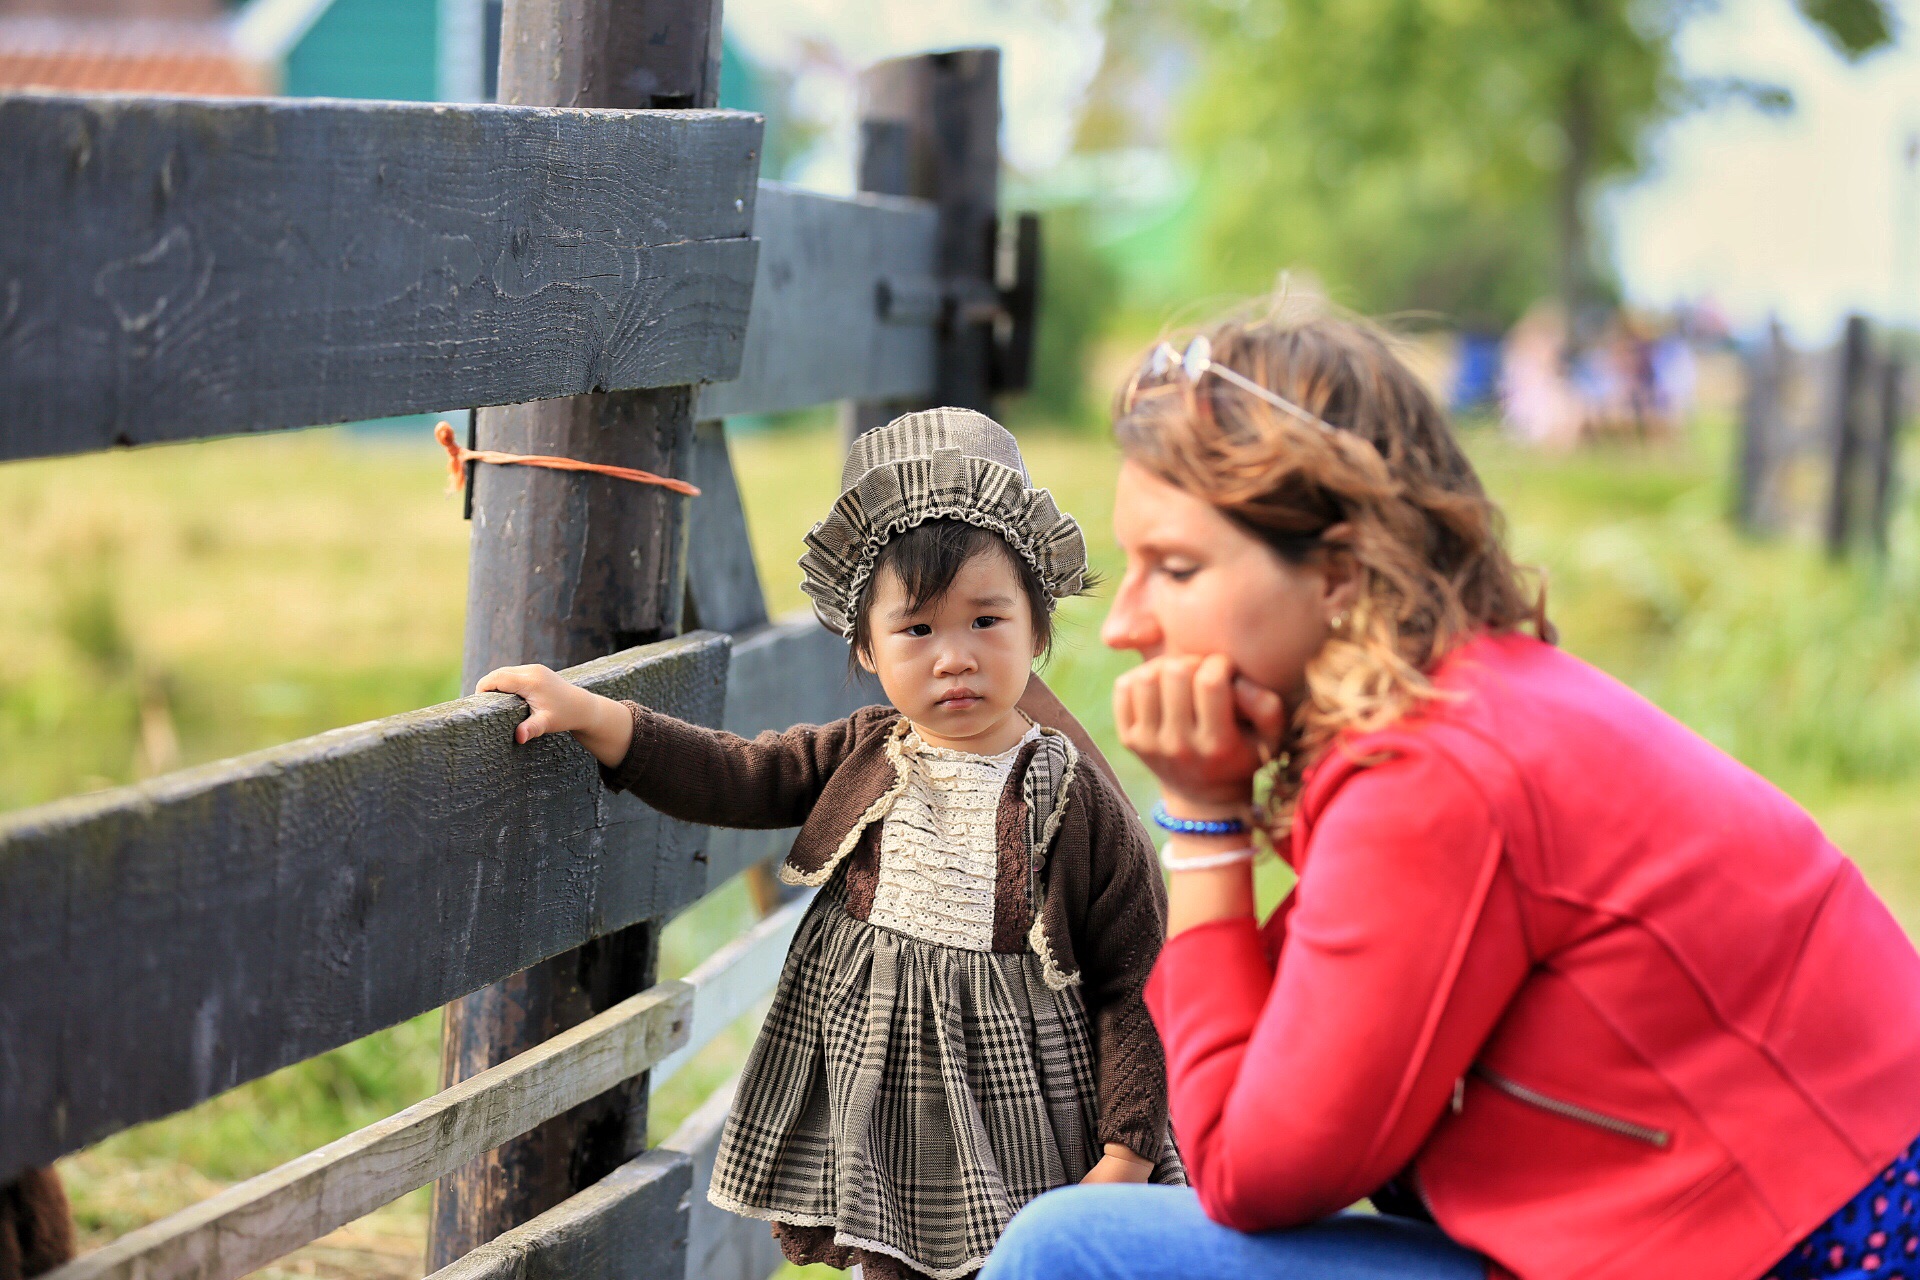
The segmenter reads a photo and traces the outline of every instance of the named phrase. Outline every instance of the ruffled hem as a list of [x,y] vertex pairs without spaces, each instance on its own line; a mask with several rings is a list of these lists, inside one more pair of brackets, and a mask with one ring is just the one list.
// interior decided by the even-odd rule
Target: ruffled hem
[[[954,1267],[932,1269],[925,1263],[882,1241],[865,1239],[836,1229],[833,1236],[834,1243],[848,1248],[886,1255],[927,1276],[931,1280],[962,1280],[985,1266],[986,1254]],[[722,1195],[710,1186],[707,1197],[714,1206],[743,1217],[785,1225],[821,1228],[836,1226],[831,1216],[796,1214],[766,1210],[740,1203]]]

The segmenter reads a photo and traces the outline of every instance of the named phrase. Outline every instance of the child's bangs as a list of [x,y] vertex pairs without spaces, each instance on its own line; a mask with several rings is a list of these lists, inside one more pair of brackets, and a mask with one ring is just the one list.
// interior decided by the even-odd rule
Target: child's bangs
[[996,532],[958,519],[942,518],[923,522],[894,536],[883,546],[872,573],[860,591],[852,639],[852,654],[871,653],[872,634],[870,616],[878,583],[889,574],[901,584],[909,610],[916,613],[939,602],[948,594],[964,566],[979,555],[999,556],[1013,568],[1029,604],[1035,638],[1042,654],[1052,645],[1051,600],[1037,572]]

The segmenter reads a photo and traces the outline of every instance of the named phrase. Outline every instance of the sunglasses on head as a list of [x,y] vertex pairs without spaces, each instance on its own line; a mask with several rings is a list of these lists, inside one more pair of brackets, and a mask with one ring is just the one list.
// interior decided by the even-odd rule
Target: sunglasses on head
[[1158,380],[1179,373],[1196,389],[1202,376],[1209,372],[1305,423],[1330,433],[1337,429],[1325,420],[1234,370],[1212,360],[1210,340],[1204,334],[1193,338],[1184,353],[1177,351],[1170,343],[1162,342],[1151,352],[1147,372]]

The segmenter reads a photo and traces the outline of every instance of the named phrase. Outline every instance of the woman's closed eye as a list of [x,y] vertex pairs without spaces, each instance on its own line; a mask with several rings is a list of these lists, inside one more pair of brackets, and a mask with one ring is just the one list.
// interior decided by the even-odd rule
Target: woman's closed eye
[[1162,561],[1156,567],[1159,572],[1176,583],[1184,583],[1195,577],[1201,566],[1191,561],[1177,559]]

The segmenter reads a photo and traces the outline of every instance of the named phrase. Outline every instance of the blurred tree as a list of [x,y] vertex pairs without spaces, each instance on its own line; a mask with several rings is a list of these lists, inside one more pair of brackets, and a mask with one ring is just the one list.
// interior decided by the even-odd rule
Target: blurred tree
[[[1553,290],[1576,316],[1607,297],[1611,274],[1592,231],[1592,205],[1600,184],[1640,172],[1654,126],[1712,101],[1743,100],[1770,111],[1792,106],[1785,88],[1736,79],[1705,81],[1684,76],[1673,51],[1676,34],[1711,0],[1186,0],[1181,27],[1199,63],[1177,141],[1199,170],[1207,285],[1241,290],[1265,288],[1278,268],[1299,264],[1316,271],[1338,300],[1366,310],[1428,309],[1468,327],[1502,328],[1539,294]],[[1887,0],[1795,0],[1800,13],[1847,58],[1858,58],[1894,39]],[[1167,11],[1146,0],[1114,0],[1109,34],[1116,66],[1168,35]]]

